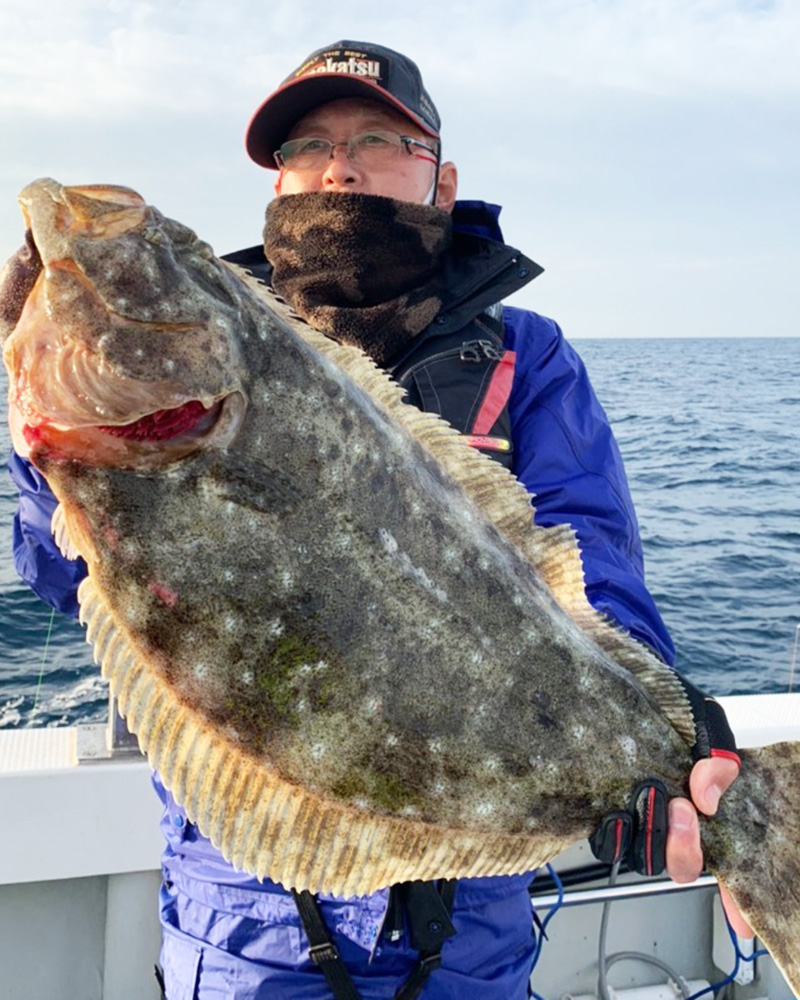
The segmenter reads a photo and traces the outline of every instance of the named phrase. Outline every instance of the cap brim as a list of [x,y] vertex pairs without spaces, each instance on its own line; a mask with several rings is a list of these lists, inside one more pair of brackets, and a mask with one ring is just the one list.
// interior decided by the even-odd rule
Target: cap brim
[[245,140],[247,153],[255,162],[266,168],[277,169],[274,154],[299,119],[319,105],[335,100],[350,97],[366,97],[386,104],[398,111],[429,135],[438,139],[438,132],[375,82],[340,73],[317,73],[286,82],[264,101],[255,113],[247,129]]

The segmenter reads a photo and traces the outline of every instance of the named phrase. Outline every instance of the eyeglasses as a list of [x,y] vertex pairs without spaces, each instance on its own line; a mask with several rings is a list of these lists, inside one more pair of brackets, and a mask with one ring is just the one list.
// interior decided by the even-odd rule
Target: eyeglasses
[[337,146],[346,146],[348,158],[367,166],[377,166],[390,163],[398,158],[403,150],[409,155],[429,159],[414,151],[419,148],[433,156],[432,162],[437,162],[437,150],[412,137],[385,131],[370,131],[352,136],[345,141],[335,143],[323,138],[303,138],[287,141],[273,154],[279,167],[294,170],[310,170],[323,168],[332,157]]

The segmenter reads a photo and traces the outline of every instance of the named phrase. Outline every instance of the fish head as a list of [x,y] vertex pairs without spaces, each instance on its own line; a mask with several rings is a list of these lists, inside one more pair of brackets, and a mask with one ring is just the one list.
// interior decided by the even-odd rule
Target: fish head
[[232,274],[189,228],[166,218],[130,188],[106,185],[64,187],[50,178],[28,184],[18,198],[27,227],[25,247],[10,259],[0,274],[0,332],[9,380],[9,419],[14,449],[41,467],[62,461],[144,470],[158,468],[209,447],[224,447],[236,436],[246,412],[245,370],[238,344],[239,307]]

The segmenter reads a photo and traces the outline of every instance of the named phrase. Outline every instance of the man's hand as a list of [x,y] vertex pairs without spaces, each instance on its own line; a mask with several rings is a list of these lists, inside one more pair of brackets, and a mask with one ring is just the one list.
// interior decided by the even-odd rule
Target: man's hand
[[[676,674],[686,693],[694,720],[696,741],[691,751],[696,762],[689,776],[690,799],[676,797],[667,802],[667,790],[657,778],[644,781],[636,788],[630,807],[609,812],[590,838],[591,849],[599,860],[611,864],[624,859],[634,870],[647,875],[658,874],[665,868],[674,882],[685,883],[694,881],[704,869],[697,809],[710,817],[715,814],[722,795],[737,777],[741,764],[733,734],[721,705],[680,675]],[[755,935],[724,888],[719,885],[721,901],[733,930],[740,936],[750,938]]]
[[[691,772],[689,784],[692,802],[684,798],[673,798],[669,804],[669,822],[666,846],[666,862],[667,872],[674,881],[681,883],[693,882],[702,871],[703,863],[697,809],[709,816],[715,814],[721,796],[738,775],[739,768],[735,761],[721,757],[712,757],[697,761]],[[719,885],[721,900],[727,916],[735,932],[742,937],[751,938],[755,935],[738,910],[724,887]]]

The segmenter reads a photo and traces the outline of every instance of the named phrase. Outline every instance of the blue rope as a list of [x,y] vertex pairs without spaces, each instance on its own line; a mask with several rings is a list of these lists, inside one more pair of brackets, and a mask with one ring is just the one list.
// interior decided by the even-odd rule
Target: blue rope
[[744,955],[739,947],[738,938],[723,908],[723,913],[730,939],[734,949],[735,957],[735,964],[731,973],[721,981],[691,995],[687,1000],[695,1000],[709,993],[714,993],[734,980],[741,962],[753,962],[756,958],[770,954],[766,949],[758,949],[751,955]]
[[[548,863],[546,867],[557,888],[558,898],[556,902],[548,911],[540,925],[540,932],[537,938],[530,971],[531,975],[540,957],[544,941],[546,938],[546,928],[553,917],[563,904],[564,896],[564,891],[563,884],[556,870]],[[544,999],[531,990],[531,996],[536,1000],[542,1000]]]
[[[768,949],[758,949],[751,955],[744,955],[739,946],[738,938],[729,921],[723,909],[727,930],[733,946],[735,955],[735,964],[731,973],[722,980],[689,996],[686,1000],[696,1000],[710,993],[715,993],[733,980],[738,972],[741,961],[752,962],[757,958],[768,955]],[[548,911],[540,927],[540,932],[536,942],[531,968],[531,975],[541,955],[543,942],[546,937],[546,928],[552,918],[563,904],[564,894],[563,885],[556,871],[551,865],[547,864],[547,869],[558,890],[558,898],[556,902]],[[541,995],[531,989],[530,996],[535,1000],[545,1000]]]

